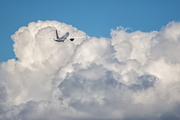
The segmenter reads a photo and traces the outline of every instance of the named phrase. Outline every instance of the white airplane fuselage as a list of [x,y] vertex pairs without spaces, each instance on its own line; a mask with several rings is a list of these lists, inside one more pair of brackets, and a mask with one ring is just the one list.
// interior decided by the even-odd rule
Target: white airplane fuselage
[[56,38],[54,38],[54,41],[59,42],[64,42],[67,38],[69,36],[69,32],[68,32],[64,35],[61,37],[59,37],[57,31],[56,32]]

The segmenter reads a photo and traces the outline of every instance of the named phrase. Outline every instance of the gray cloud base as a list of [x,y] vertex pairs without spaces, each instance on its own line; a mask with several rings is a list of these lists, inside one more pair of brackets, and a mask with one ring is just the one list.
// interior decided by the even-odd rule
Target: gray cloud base
[[[115,30],[111,30],[111,38],[103,38],[89,37],[85,33],[69,25],[55,21],[38,21],[37,23],[33,22],[26,27],[21,27],[12,37],[14,44],[14,50],[17,60],[11,58],[6,62],[0,63],[0,120],[52,120],[72,120],[80,119],[85,120],[96,119],[145,120],[165,120],[167,119],[176,120],[180,119],[180,69],[180,59],[179,55],[180,45],[180,22],[171,22],[164,27],[159,31],[146,32],[137,31],[129,33],[123,27],[119,27]],[[61,35],[66,32],[70,32],[70,36],[87,36],[86,38],[81,38],[74,41],[66,41],[63,43],[58,43],[48,39],[39,38],[36,36],[55,36],[56,28]]]

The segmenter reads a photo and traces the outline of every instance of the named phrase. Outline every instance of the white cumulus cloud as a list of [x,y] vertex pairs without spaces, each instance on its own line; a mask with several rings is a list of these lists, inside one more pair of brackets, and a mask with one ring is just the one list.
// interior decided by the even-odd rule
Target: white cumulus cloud
[[[95,119],[113,119],[132,120],[137,119],[152,120],[162,120],[169,119],[176,120],[180,119],[180,58],[179,54],[180,48],[180,22],[170,22],[159,31],[145,32],[138,31],[127,33],[125,28],[121,27],[110,31],[111,38],[100,37],[102,38],[90,37],[84,32],[64,23],[56,21],[40,21],[30,23],[27,27],[22,27],[12,35],[14,51],[18,60],[10,59],[6,62],[0,63],[0,120],[37,120],[41,119],[46,120],[67,120],[80,119],[84,120]],[[36,36],[55,36],[56,28],[61,36],[64,32],[69,32],[71,36],[87,36],[86,38],[75,39],[73,42],[68,40],[63,43],[59,43],[48,39],[43,39]]]

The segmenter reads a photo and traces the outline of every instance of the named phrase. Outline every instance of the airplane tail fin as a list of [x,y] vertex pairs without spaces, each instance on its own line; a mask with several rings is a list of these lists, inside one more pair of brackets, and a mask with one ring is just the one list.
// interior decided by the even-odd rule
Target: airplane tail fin
[[56,38],[58,39],[59,38],[57,30],[56,31]]

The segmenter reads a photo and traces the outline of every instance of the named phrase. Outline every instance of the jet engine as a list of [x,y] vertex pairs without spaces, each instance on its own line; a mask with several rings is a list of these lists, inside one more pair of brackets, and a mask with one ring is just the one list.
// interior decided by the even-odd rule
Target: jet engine
[[70,38],[71,41],[74,41],[74,38]]

